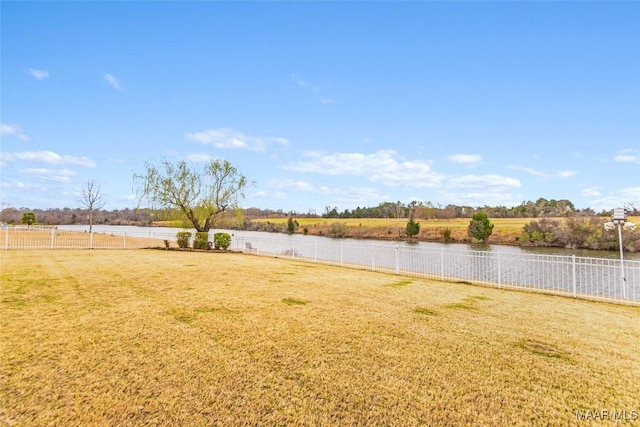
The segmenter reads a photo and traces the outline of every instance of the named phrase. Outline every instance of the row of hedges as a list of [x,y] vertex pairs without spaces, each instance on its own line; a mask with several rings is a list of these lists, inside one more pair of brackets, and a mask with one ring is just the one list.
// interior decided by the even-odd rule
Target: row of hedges
[[[209,232],[197,232],[194,237],[193,246],[194,249],[205,249],[209,250],[213,247],[218,250],[227,250],[231,243],[231,236],[227,233],[220,232],[214,234],[214,241],[209,243],[208,238]],[[187,231],[177,232],[177,243],[180,248],[189,248],[192,233]]]

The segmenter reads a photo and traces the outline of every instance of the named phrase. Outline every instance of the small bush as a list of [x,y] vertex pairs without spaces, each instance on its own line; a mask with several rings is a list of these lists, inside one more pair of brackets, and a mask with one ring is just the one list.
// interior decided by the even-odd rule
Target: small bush
[[207,232],[197,232],[195,236],[195,238],[193,244],[194,249],[207,249],[208,247],[208,237],[209,233]]
[[226,250],[228,249],[231,243],[231,236],[227,233],[219,232],[221,233],[215,233],[214,236],[214,243],[215,249],[219,249]]
[[347,231],[345,225],[341,223],[337,222],[331,224],[329,232],[328,232],[330,237],[339,238],[345,237]]
[[187,231],[177,232],[177,243],[180,248],[188,248],[190,240],[192,233]]
[[451,234],[452,232],[450,228],[449,227],[443,228],[445,229],[440,230],[440,233],[446,242],[448,242],[452,240]]

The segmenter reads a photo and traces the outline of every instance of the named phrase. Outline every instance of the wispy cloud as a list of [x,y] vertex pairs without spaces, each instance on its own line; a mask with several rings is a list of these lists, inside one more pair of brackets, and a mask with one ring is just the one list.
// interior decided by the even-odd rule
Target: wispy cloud
[[283,180],[275,179],[271,181],[268,184],[270,188],[279,190],[294,191],[306,191],[304,192],[312,191],[316,188],[308,182],[300,180]]
[[418,188],[433,187],[438,186],[445,176],[432,171],[428,163],[420,161],[404,161],[397,159],[397,153],[392,150],[381,150],[374,153],[367,154],[363,153],[341,153],[325,154],[315,151],[310,151],[303,154],[307,160],[285,165],[284,169],[300,172],[327,175],[350,175],[364,177],[373,182],[378,182],[386,186],[396,187],[402,185],[411,185]]
[[42,70],[30,68],[27,71],[27,73],[38,80],[43,80],[49,77],[49,72],[45,70]]
[[53,181],[63,183],[68,183],[71,181],[71,177],[75,175],[75,172],[68,169],[58,169],[36,168],[27,168],[19,170],[20,173],[25,174],[36,176],[44,180]]
[[516,206],[522,199],[522,195],[503,191],[494,191],[490,190],[486,191],[464,191],[454,192],[450,190],[445,192],[441,191],[437,195],[450,203],[465,206],[483,206],[487,205],[492,206]]
[[458,164],[474,164],[478,163],[482,161],[482,156],[477,154],[457,154],[446,157],[450,162]]
[[26,142],[30,141],[29,137],[23,133],[21,127],[17,125],[7,124],[0,124],[0,136],[14,136],[19,139]]
[[208,144],[220,149],[242,149],[259,152],[264,152],[269,145],[288,145],[289,141],[285,138],[277,137],[268,137],[252,136],[226,128],[220,128],[216,129],[209,129],[204,131],[191,133],[185,133],[185,138],[204,144]]
[[568,170],[564,170],[562,171],[558,171],[558,177],[562,178],[566,178],[575,176],[577,173],[576,171]]
[[625,163],[640,163],[640,156],[637,151],[638,150],[627,149],[625,150],[621,150],[616,152],[614,159],[616,162]]
[[312,92],[316,96],[318,100],[321,104],[326,105],[333,103],[335,101],[331,98],[323,95],[321,89],[315,85],[311,84],[298,75],[296,74],[291,74],[290,78],[295,84]]
[[519,170],[525,172],[538,177],[546,179],[550,177],[547,173],[531,168],[519,165],[510,165],[506,167],[510,168],[508,169]]
[[448,185],[454,188],[465,188],[469,189],[476,188],[489,188],[498,189],[517,188],[521,186],[520,180],[499,175],[491,174],[485,175],[467,175],[453,178],[448,181]]
[[78,157],[67,155],[61,155],[51,151],[26,151],[24,152],[0,152],[0,161],[4,163],[9,162],[23,161],[30,162],[43,163],[56,165],[61,164],[67,164],[91,168],[95,167],[96,162],[86,156]]
[[617,207],[622,207],[628,204],[632,204],[635,206],[640,206],[640,186],[633,186],[631,187],[626,187],[610,193],[604,197],[598,199],[590,200],[591,208],[597,211],[604,210],[610,210]]
[[597,197],[601,195],[601,187],[588,187],[581,190],[581,195],[589,197]]
[[191,162],[199,163],[208,162],[214,159],[214,157],[206,153],[190,153],[190,154],[185,155],[184,160]]
[[119,80],[114,75],[110,74],[105,74],[104,79],[116,90],[120,91],[122,90],[122,86]]

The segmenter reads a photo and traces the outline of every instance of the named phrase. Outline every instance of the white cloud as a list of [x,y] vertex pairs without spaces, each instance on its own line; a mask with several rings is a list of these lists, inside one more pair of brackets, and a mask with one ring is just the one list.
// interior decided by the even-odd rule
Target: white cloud
[[449,182],[448,186],[455,188],[485,188],[501,189],[512,188],[517,188],[521,186],[521,184],[519,180],[515,178],[511,178],[499,175],[490,174],[486,175],[468,175],[452,178]]
[[104,79],[115,89],[119,91],[123,90],[122,89],[122,86],[120,82],[114,75],[110,74],[105,74]]
[[42,70],[30,68],[27,71],[28,74],[35,78],[39,80],[41,80],[45,79],[49,77],[49,72],[45,70]]
[[297,85],[310,91],[316,96],[321,104],[326,105],[333,103],[334,101],[333,99],[322,95],[322,91],[316,86],[307,82],[303,78],[296,74],[291,74],[290,77],[293,82]]
[[510,168],[508,169],[519,170],[528,173],[532,175],[540,177],[546,179],[550,176],[546,173],[532,168],[526,167],[519,165],[510,165],[506,167]]
[[601,191],[600,193],[601,188],[599,187],[589,187],[582,189],[581,194],[581,195],[589,197],[596,197],[601,195]]
[[17,125],[7,124],[2,123],[0,126],[0,136],[14,136],[19,139],[26,142],[30,141],[29,137],[23,133],[21,127]]
[[220,128],[216,129],[209,129],[204,131],[192,133],[185,133],[185,138],[204,144],[209,144],[220,149],[244,149],[252,151],[261,152],[265,151],[268,145],[276,144],[285,146],[289,144],[287,139],[279,137],[260,137],[247,135],[227,128]]
[[305,87],[309,87],[309,84],[308,84],[299,76],[295,74],[291,74],[291,80],[295,82],[298,86]]
[[618,194],[622,197],[627,199],[627,203],[632,203],[636,205],[640,204],[640,186],[633,187],[629,187],[618,190]]
[[475,154],[456,154],[447,157],[448,160],[454,163],[461,164],[473,164],[478,163],[482,161],[481,155]]
[[614,161],[622,163],[640,163],[640,155],[638,155],[636,150],[627,149],[618,151],[614,157]]
[[564,170],[566,171],[559,171],[558,174],[559,177],[564,178],[575,176],[577,173],[577,172],[569,170]]
[[69,183],[71,179],[70,178],[75,175],[75,172],[67,169],[58,169],[36,168],[27,168],[19,170],[20,173],[36,176],[40,178],[45,180],[58,182],[65,183]]
[[0,152],[0,161],[5,162],[25,161],[30,162],[35,162],[51,164],[68,164],[91,168],[96,166],[95,161],[85,156],[79,157],[64,155],[60,155],[54,152],[48,151],[26,151],[13,153],[7,152]]
[[387,186],[410,185],[417,188],[434,187],[439,185],[445,176],[432,171],[428,163],[417,161],[412,162],[396,160],[397,154],[394,150],[381,150],[372,154],[356,153],[343,153],[325,154],[315,151],[305,152],[304,156],[309,160],[287,165],[283,168],[294,171],[336,176],[341,175],[349,175],[365,177],[373,182],[379,182]]
[[518,205],[520,200],[522,200],[521,195],[500,191],[477,191],[449,192],[439,192],[440,197],[447,200],[450,203],[459,205],[476,206],[483,206],[487,205],[492,206],[505,206],[509,207]]
[[617,207],[622,207],[628,204],[632,204],[635,206],[640,206],[640,186],[635,186],[633,187],[629,187],[623,188],[609,194],[602,198],[591,200],[591,208],[597,211],[606,210],[611,210]]
[[273,180],[269,183],[269,187],[280,190],[293,191],[314,191],[314,186],[306,181],[296,180]]
[[213,159],[215,158],[210,155],[205,153],[193,153],[186,155],[184,159],[187,161],[191,162],[200,163],[208,162]]

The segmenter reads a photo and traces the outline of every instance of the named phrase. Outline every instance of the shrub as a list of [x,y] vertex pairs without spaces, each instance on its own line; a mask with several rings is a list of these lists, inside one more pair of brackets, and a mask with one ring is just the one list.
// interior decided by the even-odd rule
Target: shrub
[[410,238],[420,233],[420,225],[419,223],[414,221],[413,217],[411,217],[406,225],[405,234]]
[[208,239],[209,233],[207,232],[197,232],[195,236],[195,238],[193,244],[194,249],[207,249],[208,247]]
[[481,241],[486,242],[492,233],[494,225],[490,221],[486,213],[482,212],[476,212],[473,216],[471,221],[468,227],[468,235],[472,238]]
[[180,248],[188,248],[190,240],[192,233],[187,231],[182,231],[177,233],[177,243]]
[[346,234],[346,227],[343,223],[335,222],[331,224],[330,229],[328,233],[330,237],[339,238],[343,238]]
[[451,234],[452,232],[450,228],[448,227],[445,228],[440,230],[440,233],[443,238],[444,238],[445,242],[448,242],[452,240]]
[[214,234],[214,243],[215,249],[219,249],[226,250],[228,249],[231,243],[231,236],[227,233],[220,232]]

